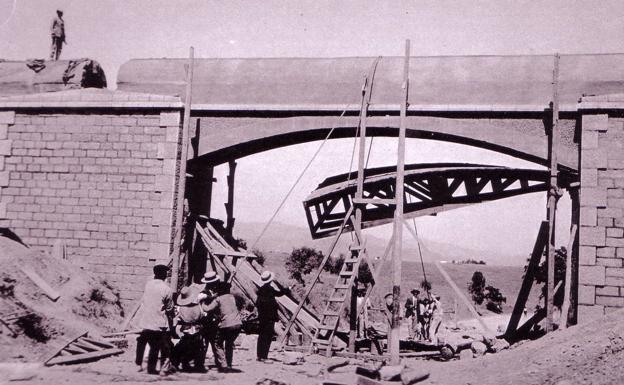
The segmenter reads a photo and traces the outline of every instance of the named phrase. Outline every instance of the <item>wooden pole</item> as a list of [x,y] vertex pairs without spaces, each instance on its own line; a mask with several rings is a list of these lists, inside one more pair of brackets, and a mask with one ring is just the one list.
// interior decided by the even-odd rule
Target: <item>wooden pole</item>
[[552,114],[551,129],[549,133],[550,180],[548,196],[548,210],[547,214],[549,241],[547,245],[547,286],[545,302],[546,306],[547,317],[546,332],[554,330],[554,322],[553,318],[554,306],[554,290],[555,248],[555,238],[556,208],[558,197],[558,185],[557,181],[558,171],[557,148],[558,144],[559,97],[558,90],[559,66],[559,53],[554,55],[553,86],[553,91]]
[[392,319],[391,328],[388,340],[388,346],[390,353],[392,366],[400,363],[399,349],[400,335],[400,292],[402,268],[403,216],[404,204],[404,181],[406,126],[406,118],[408,99],[409,77],[410,41],[408,38],[405,43],[405,52],[403,82],[402,86],[403,90],[403,98],[400,111],[400,122],[397,155],[397,167],[395,197],[396,202],[394,228],[394,244],[392,257],[392,288],[393,298]]
[[228,162],[229,168],[229,173],[227,177],[228,191],[228,199],[225,205],[227,219],[226,220],[226,230],[229,236],[233,239],[233,229],[235,221],[234,214],[234,198],[235,176],[236,168],[237,164],[234,160]]
[[[186,187],[186,175],[188,152],[192,91],[193,72],[194,62],[194,48],[190,46],[189,53],[189,63],[187,72],[186,87],[186,92],[182,132],[180,167],[178,180],[176,206],[176,216],[175,227],[181,229],[184,218],[184,206]],[[182,231],[178,231],[174,237],[173,244],[172,262],[171,285],[172,291],[177,292],[180,255],[181,247],[181,241]]]

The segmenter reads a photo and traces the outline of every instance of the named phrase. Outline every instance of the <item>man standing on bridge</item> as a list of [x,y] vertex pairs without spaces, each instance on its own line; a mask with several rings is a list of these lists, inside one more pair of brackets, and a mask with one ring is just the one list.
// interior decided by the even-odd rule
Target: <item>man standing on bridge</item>
[[59,59],[62,49],[62,44],[66,43],[66,39],[63,16],[63,10],[56,10],[57,16],[53,20],[51,27],[51,36],[52,40],[50,56],[50,60],[55,61]]

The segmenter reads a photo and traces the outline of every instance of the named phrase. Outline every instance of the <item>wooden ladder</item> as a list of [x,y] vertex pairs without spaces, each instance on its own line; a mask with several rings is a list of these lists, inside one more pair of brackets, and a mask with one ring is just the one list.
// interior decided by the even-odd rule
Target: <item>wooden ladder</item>
[[352,245],[350,248],[351,256],[345,260],[339,273],[337,280],[329,297],[325,308],[322,314],[319,326],[315,333],[311,346],[311,350],[325,348],[327,357],[332,356],[332,342],[340,322],[340,317],[347,302],[350,298],[350,292],[355,282],[362,257],[365,253],[365,248],[361,245]]

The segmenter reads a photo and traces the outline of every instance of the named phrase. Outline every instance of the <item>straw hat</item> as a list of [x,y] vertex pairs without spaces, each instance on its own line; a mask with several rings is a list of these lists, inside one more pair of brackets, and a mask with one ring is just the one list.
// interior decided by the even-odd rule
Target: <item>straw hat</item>
[[216,272],[212,271],[207,271],[209,272],[206,272],[201,280],[202,283],[206,283],[206,284],[210,283],[214,283],[220,281],[220,277],[218,276]]
[[193,290],[189,287],[187,286],[182,288],[176,301],[177,305],[182,306],[186,306],[191,304],[194,303],[194,299],[197,298],[197,295],[193,295]]
[[264,285],[268,284],[272,282],[274,278],[274,274],[270,271],[265,271],[261,274],[260,278],[261,280],[261,284]]

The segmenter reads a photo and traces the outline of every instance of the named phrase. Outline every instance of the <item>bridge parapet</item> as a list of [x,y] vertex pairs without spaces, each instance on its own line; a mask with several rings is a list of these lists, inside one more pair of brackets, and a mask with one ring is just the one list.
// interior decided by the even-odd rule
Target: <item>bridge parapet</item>
[[624,306],[624,94],[584,97],[578,108],[582,116],[580,160],[580,175],[581,179],[580,200],[579,277],[579,322]]

